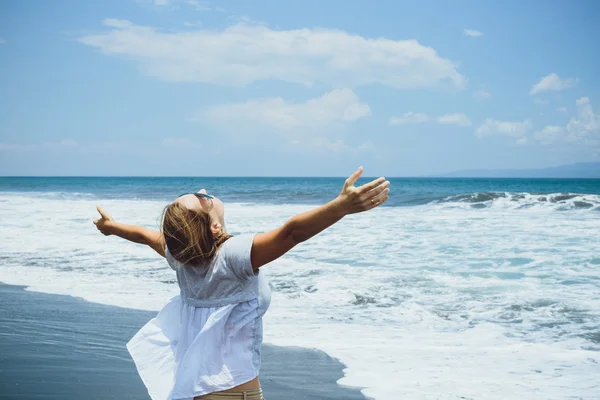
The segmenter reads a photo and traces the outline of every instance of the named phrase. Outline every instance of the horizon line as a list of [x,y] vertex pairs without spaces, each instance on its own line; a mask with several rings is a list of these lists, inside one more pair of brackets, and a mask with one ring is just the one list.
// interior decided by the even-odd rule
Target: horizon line
[[[196,176],[174,175],[0,175],[0,178],[196,178],[213,179],[234,178],[257,179],[265,178],[286,179],[288,178],[331,179],[347,178],[347,176],[301,176],[297,175],[289,176],[272,176],[268,175],[258,176],[229,175],[225,176]],[[574,176],[570,177],[560,176],[484,176],[450,176],[446,175],[406,176],[383,176],[389,179],[600,179],[600,176],[596,177],[580,177]],[[379,176],[365,176],[360,178],[376,178]]]

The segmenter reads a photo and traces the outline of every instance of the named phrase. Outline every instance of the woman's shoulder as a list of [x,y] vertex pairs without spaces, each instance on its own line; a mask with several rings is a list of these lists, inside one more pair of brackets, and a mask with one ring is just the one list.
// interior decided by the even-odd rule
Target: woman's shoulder
[[222,251],[230,253],[241,252],[245,252],[251,248],[255,234],[243,234],[241,235],[236,235],[232,236],[224,242],[222,246]]
[[226,241],[222,245],[218,255],[230,270],[241,279],[246,279],[251,276],[255,276],[251,265],[251,253],[254,234],[245,234],[231,237]]

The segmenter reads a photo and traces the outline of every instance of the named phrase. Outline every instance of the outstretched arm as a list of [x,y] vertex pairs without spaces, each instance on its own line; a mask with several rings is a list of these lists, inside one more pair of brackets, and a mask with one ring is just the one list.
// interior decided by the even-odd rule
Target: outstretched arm
[[272,231],[256,235],[253,242],[251,254],[251,263],[254,270],[282,256],[298,244],[311,238],[342,219],[345,215],[367,211],[380,205],[388,199],[390,183],[382,177],[359,187],[353,186],[362,174],[362,166],[347,179],[339,196],[325,205],[293,217],[280,227]]
[[101,218],[93,221],[99,231],[107,236],[114,235],[133,242],[147,245],[153,249],[162,256],[165,257],[165,243],[164,238],[161,232],[144,227],[124,224],[116,222],[113,218],[100,207],[98,205],[97,209],[101,217]]

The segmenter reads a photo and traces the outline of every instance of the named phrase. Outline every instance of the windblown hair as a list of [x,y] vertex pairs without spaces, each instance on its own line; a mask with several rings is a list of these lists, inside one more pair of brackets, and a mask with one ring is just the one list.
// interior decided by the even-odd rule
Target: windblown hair
[[211,220],[208,214],[191,210],[178,203],[172,203],[164,209],[161,226],[167,247],[172,256],[179,262],[183,264],[198,265],[210,260],[216,253],[219,247],[227,240],[232,237],[223,233],[215,237],[211,230]]

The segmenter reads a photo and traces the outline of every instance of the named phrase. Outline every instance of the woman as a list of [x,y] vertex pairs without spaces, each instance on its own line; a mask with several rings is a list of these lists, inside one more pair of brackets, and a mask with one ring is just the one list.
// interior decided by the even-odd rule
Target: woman
[[99,207],[100,219],[93,222],[104,235],[115,235],[134,242],[148,245],[166,259],[171,268],[175,270],[181,294],[173,299],[129,341],[127,347],[153,400],[200,399],[263,400],[259,378],[260,348],[262,344],[262,318],[270,303],[269,287],[259,269],[266,264],[280,257],[298,244],[314,236],[349,214],[361,212],[377,207],[388,199],[390,183],[382,177],[359,187],[354,187],[362,172],[362,166],[347,179],[339,196],[325,205],[293,217],[272,232],[232,237],[225,228],[223,203],[215,197],[208,195],[204,189],[197,193],[182,195],[164,209],[161,232],[141,227],[117,223]]

